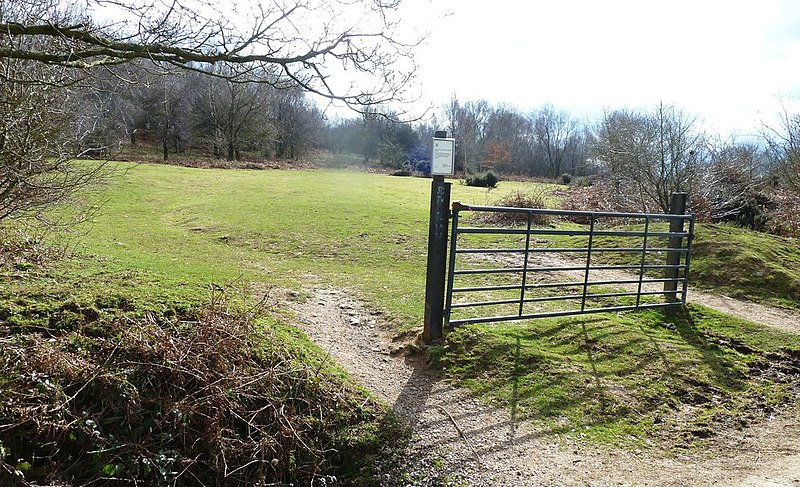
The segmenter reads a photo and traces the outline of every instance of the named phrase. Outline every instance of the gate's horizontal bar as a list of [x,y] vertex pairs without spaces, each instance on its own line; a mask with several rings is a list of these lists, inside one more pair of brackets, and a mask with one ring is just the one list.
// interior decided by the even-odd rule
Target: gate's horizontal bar
[[508,248],[488,249],[471,249],[456,249],[455,253],[466,253],[464,254],[473,253],[487,253],[491,254],[498,253],[525,253],[525,248],[515,249]]
[[472,307],[487,306],[496,305],[515,304],[519,304],[520,300],[518,299],[508,299],[506,300],[486,301],[466,303],[457,303],[451,304],[451,309]]
[[602,308],[594,308],[582,310],[575,310],[535,313],[531,314],[502,316],[475,318],[469,318],[457,320],[452,320],[447,323],[447,327],[453,327],[465,324],[486,323],[504,321],[515,321],[529,319],[566,316],[594,313],[626,311],[649,308],[655,308],[682,305],[680,301],[673,303],[664,303],[648,304],[636,306],[625,306]]
[[[540,272],[577,271],[586,271],[588,266],[561,267],[557,266],[547,267],[511,268],[479,269],[469,269],[455,270],[454,275],[498,274],[507,273]],[[684,269],[686,265],[646,265],[642,266],[638,265],[597,265],[593,266],[589,266],[588,270],[611,270],[652,269]]]
[[[506,248],[490,249],[484,249],[469,248],[465,249],[456,249],[456,253],[462,253],[466,254],[475,253],[525,253],[525,248],[515,249]],[[530,248],[528,252],[555,253],[584,253],[588,252],[589,248]],[[640,247],[619,248],[607,247],[593,247],[591,252],[624,252],[641,253],[643,249]],[[687,253],[687,248],[674,249],[667,248],[646,248],[645,252],[672,252]]]
[[[632,265],[594,265],[588,266],[588,270],[622,270],[657,269],[681,269],[686,267],[683,265],[679,265],[647,264],[643,266],[630,264]],[[562,267],[529,267],[526,272],[541,272],[564,271],[583,271],[587,270],[587,266]]]
[[689,236],[689,232],[654,232],[632,231],[606,231],[596,230],[593,232],[589,230],[555,230],[511,228],[464,227],[461,227],[457,229],[457,234],[486,234],[509,235],[550,235],[573,236],[590,236],[588,235],[601,236],[634,237],[678,237],[685,238]]
[[[477,292],[507,290],[522,290],[522,285],[505,285],[501,286],[481,286],[454,288],[452,290],[453,293],[460,292]],[[566,287],[582,287],[585,281],[576,281],[578,282],[530,284],[525,286],[525,290]],[[638,284],[640,279],[633,279],[631,280],[620,280],[590,281],[586,282],[586,286],[623,284]],[[684,278],[646,278],[641,280],[642,284],[672,282],[683,282]],[[663,295],[663,291],[659,293]]]
[[[509,299],[505,300],[486,301],[463,303],[456,303],[451,305],[451,309],[486,306],[512,304],[520,304],[520,299]],[[650,291],[638,293],[636,291],[626,292],[586,294],[587,299],[595,298],[618,297],[642,295],[663,295],[665,291]],[[583,294],[576,294],[572,295],[554,296],[531,298],[522,299],[522,303],[530,303],[556,301],[569,300],[578,300],[583,298]]]
[[484,291],[507,290],[521,290],[523,286],[519,285],[503,285],[501,286],[483,286],[471,287],[453,288],[450,292],[480,292]]
[[526,285],[526,289],[554,288],[559,287],[567,287],[582,286],[585,284],[588,286],[622,284],[637,284],[641,281],[643,284],[652,283],[675,282],[682,282],[683,278],[645,278],[640,280],[638,279],[613,280],[591,281],[582,281],[563,283],[547,283]]
[[452,206],[454,211],[479,211],[505,213],[525,213],[568,216],[579,216],[599,218],[632,218],[656,220],[694,220],[694,215],[690,214],[686,215],[666,214],[630,213],[602,212],[588,211],[564,210],[529,208],[521,208],[490,206],[472,205],[463,204],[457,201]]
[[497,269],[475,269],[455,270],[453,275],[484,274],[489,274],[512,273],[521,273],[525,271],[525,268],[501,268]]

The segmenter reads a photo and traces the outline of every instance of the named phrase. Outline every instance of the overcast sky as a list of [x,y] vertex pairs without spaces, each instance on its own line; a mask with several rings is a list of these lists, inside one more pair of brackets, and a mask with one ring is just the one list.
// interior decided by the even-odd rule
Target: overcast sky
[[429,20],[430,36],[417,53],[418,72],[424,100],[439,107],[455,92],[461,101],[483,99],[493,104],[508,103],[525,112],[549,103],[584,118],[597,119],[605,108],[652,108],[663,100],[701,118],[706,128],[724,135],[733,132],[744,134],[755,132],[763,120],[771,120],[781,108],[781,98],[794,112],[795,98],[800,97],[800,1],[794,0],[490,0],[409,0],[409,14]]

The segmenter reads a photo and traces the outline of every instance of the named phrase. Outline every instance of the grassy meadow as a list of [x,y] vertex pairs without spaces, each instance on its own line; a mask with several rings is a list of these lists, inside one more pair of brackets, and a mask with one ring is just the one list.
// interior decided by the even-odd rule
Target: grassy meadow
[[[106,273],[143,272],[176,289],[205,288],[212,282],[222,286],[231,283],[258,283],[296,289],[308,284],[323,284],[346,287],[398,318],[400,330],[408,330],[422,322],[430,181],[422,178],[394,177],[341,170],[289,171],[203,170],[161,165],[137,165],[97,196],[104,205],[72,243],[81,254],[97,256],[96,266],[84,264],[83,273]],[[506,183],[491,192],[454,183],[453,199],[485,203],[493,200],[498,192],[519,188],[522,183]]]
[[[430,180],[339,170],[220,170],[144,164],[127,166],[110,184],[86,197],[103,203],[93,217],[62,242],[76,257],[60,263],[17,262],[4,276],[0,293],[0,320],[19,329],[50,329],[70,321],[72,331],[92,334],[93,318],[126,310],[147,314],[179,314],[209,302],[212,288],[259,294],[271,286],[298,291],[311,286],[341,286],[387,315],[398,333],[413,334],[422,328]],[[740,428],[783,409],[797,407],[800,338],[692,305],[681,311],[656,310],[540,320],[523,323],[467,326],[451,331],[443,342],[427,348],[430,360],[446,377],[468,388],[487,401],[510,408],[516,417],[536,421],[554,434],[573,435],[601,443],[646,445],[663,440],[674,447],[692,447],[722,428]],[[741,262],[761,262],[777,252],[777,267],[741,273],[745,277],[761,274],[759,280],[728,280],[724,285],[736,287],[736,295],[783,303],[796,303],[800,253],[795,242],[722,226],[699,226],[694,264],[700,285],[717,285],[703,276],[715,276],[728,265],[718,259],[754,256]],[[454,182],[451,199],[476,204],[491,204],[509,192],[543,188],[538,183],[502,182],[496,191],[467,187]],[[314,349],[294,331],[279,335],[300,342],[299,349]],[[283,315],[281,326],[291,331],[291,317]],[[772,282],[788,282],[772,289]]]

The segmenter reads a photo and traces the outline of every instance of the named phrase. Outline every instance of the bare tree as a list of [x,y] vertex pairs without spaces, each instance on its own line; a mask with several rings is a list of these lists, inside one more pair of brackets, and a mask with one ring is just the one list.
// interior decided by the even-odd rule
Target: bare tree
[[271,99],[271,118],[274,124],[273,145],[274,153],[277,158],[287,158],[294,159],[311,149],[315,143],[315,139],[322,132],[323,120],[321,112],[306,96],[304,92],[296,89],[290,90],[276,90]]
[[184,151],[191,137],[190,118],[193,98],[200,83],[196,76],[189,76],[183,72],[160,74],[156,75],[144,71],[138,74],[133,96],[137,101],[139,110],[135,122],[140,128],[156,132],[161,145],[163,160],[168,160],[170,152],[180,153]]
[[650,112],[639,112],[623,110],[606,113],[596,133],[594,149],[595,157],[607,167],[607,176],[614,184],[617,195],[624,200],[623,204],[645,210],[657,209],[665,212],[669,210],[671,194],[678,191],[697,192],[707,155],[705,134],[698,130],[697,120],[672,106],[661,104]]
[[800,114],[790,113],[784,105],[780,114],[780,124],[775,127],[764,124],[762,128],[762,137],[765,143],[771,171],[776,178],[777,183],[796,194],[800,194]]
[[141,100],[135,97],[132,88],[138,86],[127,81],[131,77],[132,71],[119,67],[104,72],[100,72],[75,87],[75,92],[81,95],[78,112],[80,116],[72,117],[82,125],[77,126],[77,133],[86,134],[85,147],[93,151],[95,157],[113,155],[120,142],[125,139],[130,139],[135,142],[135,135],[133,131],[138,120],[146,113]]
[[230,161],[240,159],[242,149],[260,145],[272,138],[273,128],[267,116],[268,110],[274,91],[270,86],[256,83],[238,83],[215,77],[210,77],[204,80],[194,103],[196,126],[201,136],[211,143],[216,157],[224,157]]
[[548,104],[533,115],[532,120],[537,143],[541,146],[541,151],[551,176],[556,177],[560,176],[565,170],[569,170],[572,174],[576,174],[578,160],[582,151],[581,131],[578,122],[570,117],[569,112],[562,110],[557,110]]
[[512,107],[504,106],[498,106],[489,115],[486,122],[484,147],[487,157],[491,155],[489,149],[498,147],[505,148],[509,154],[499,153],[505,157],[493,161],[483,161],[494,165],[499,170],[511,170],[522,167],[529,158],[531,152],[532,126],[529,120]]
[[[270,84],[279,88],[295,87],[360,108],[402,98],[413,78],[414,68],[410,50],[418,40],[403,40],[397,29],[400,0],[279,0],[268,2],[243,3],[232,0],[85,0],[80,9],[74,4],[68,7],[58,0],[4,0],[0,9],[0,58],[28,60],[86,70],[146,59],[158,66],[195,70],[237,82],[252,81]],[[29,40],[50,38],[47,50]],[[226,69],[208,70],[206,66],[224,64]],[[346,70],[348,81],[339,80]]]
[[452,93],[449,101],[442,106],[442,115],[444,122],[444,127],[449,138],[455,139],[455,148],[454,161],[456,170],[462,169],[467,170],[464,150],[466,146],[462,129],[462,116],[463,110],[457,97],[456,93]]
[[86,133],[76,133],[81,124],[72,114],[79,106],[80,97],[75,90],[62,87],[70,77],[61,69],[26,60],[0,58],[0,220],[11,217],[42,217],[41,210],[51,205],[65,202],[73,192],[98,176],[103,171],[103,164],[72,160],[72,156],[87,151],[81,146]]
[[469,168],[475,170],[480,167],[480,163],[484,158],[484,144],[487,121],[491,111],[488,103],[484,100],[477,101],[468,101],[458,110],[459,125],[461,129],[461,134],[465,168]]

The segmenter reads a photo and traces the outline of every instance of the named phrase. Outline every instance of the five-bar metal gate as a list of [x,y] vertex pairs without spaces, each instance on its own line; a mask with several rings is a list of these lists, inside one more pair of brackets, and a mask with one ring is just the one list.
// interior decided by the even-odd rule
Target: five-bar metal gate
[[[468,323],[481,323],[659,307],[685,303],[687,291],[691,248],[694,231],[694,215],[684,215],[685,193],[682,200],[673,198],[672,214],[618,213],[515,208],[465,205],[458,202],[453,204],[451,235],[444,315],[445,326],[450,327]],[[556,229],[550,224],[556,219],[579,222]],[[462,212],[471,212],[469,226],[461,226]]]

